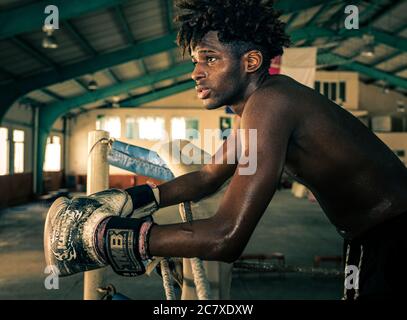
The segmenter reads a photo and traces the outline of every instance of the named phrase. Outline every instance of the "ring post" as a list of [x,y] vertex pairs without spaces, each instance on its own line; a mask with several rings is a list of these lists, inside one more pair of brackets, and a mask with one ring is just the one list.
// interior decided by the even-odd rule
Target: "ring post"
[[[87,195],[108,189],[109,187],[109,165],[107,159],[108,145],[106,142],[109,138],[109,133],[101,130],[88,132],[88,152],[87,175]],[[97,288],[106,286],[104,276],[105,272],[105,268],[101,269],[90,271],[84,273],[84,300],[98,300],[102,299],[103,293],[98,293]]]

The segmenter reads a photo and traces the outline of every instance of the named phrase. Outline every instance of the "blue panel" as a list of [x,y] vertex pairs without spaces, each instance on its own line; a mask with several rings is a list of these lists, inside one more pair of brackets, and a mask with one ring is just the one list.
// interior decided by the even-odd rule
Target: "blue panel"
[[122,169],[130,171],[139,175],[142,175],[165,181],[174,179],[174,175],[157,153],[148,149],[128,144],[118,141],[114,141],[111,149],[108,155],[108,160],[109,164]]

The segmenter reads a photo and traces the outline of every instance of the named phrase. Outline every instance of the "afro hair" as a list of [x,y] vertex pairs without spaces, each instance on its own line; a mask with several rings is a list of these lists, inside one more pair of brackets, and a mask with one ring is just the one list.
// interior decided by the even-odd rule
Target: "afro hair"
[[241,55],[247,51],[257,49],[261,51],[269,61],[273,58],[283,53],[283,47],[287,47],[291,44],[289,38],[285,33],[285,24],[279,20],[280,13],[274,9],[272,0],[179,0],[176,4],[179,9],[179,13],[174,20],[180,24],[179,31],[177,37],[177,44],[182,50],[184,55],[187,50],[191,54],[191,47],[195,46],[209,31],[217,31],[219,40],[223,44],[231,46],[237,55]]

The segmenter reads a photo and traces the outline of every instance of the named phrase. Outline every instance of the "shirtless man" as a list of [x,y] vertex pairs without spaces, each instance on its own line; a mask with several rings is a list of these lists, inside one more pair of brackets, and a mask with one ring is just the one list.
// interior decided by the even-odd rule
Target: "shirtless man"
[[[289,44],[283,25],[269,2],[221,0],[186,0],[179,3],[181,12],[177,19],[181,24],[178,39],[179,46],[190,53],[194,67],[191,77],[196,83],[196,90],[206,109],[216,109],[228,104],[240,119],[240,128],[244,134],[250,129],[257,129],[257,170],[251,175],[239,174],[240,163],[227,164],[228,149],[226,141],[218,152],[223,154],[224,164],[207,164],[199,171],[184,175],[157,187],[139,186],[122,191],[112,190],[73,200],[59,199],[51,208],[47,218],[45,234],[45,250],[48,263],[57,265],[62,275],[98,268],[110,264],[118,274],[133,275],[144,273],[144,263],[153,256],[196,257],[206,260],[233,262],[240,256],[273,196],[284,170],[311,190],[328,217],[345,239],[345,261],[360,268],[359,290],[346,293],[348,298],[389,297],[406,293],[407,274],[404,270],[407,245],[403,232],[407,225],[407,169],[391,150],[357,119],[348,112],[315,91],[284,75],[269,75],[268,70],[271,58],[283,53],[283,47]],[[155,225],[149,215],[159,208],[187,201],[196,201],[217,191],[228,178],[232,178],[216,213],[212,218],[173,225]],[[242,146],[243,152],[250,152],[247,140]],[[235,139],[236,130],[229,139]]]

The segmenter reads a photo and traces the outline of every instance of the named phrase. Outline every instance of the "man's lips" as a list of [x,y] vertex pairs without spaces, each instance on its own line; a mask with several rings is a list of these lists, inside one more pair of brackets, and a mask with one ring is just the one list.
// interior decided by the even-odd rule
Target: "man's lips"
[[208,98],[208,97],[210,93],[210,89],[208,88],[200,87],[196,87],[197,95],[199,99],[204,99]]

